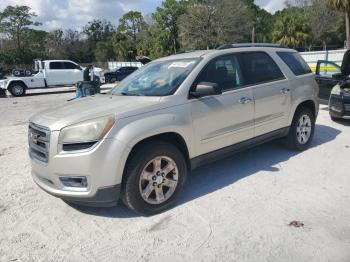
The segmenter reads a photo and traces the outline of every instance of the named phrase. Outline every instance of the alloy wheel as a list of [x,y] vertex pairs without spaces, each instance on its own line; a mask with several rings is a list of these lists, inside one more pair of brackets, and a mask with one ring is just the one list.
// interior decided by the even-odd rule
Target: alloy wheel
[[309,141],[312,131],[312,125],[311,120],[309,116],[305,114],[306,115],[302,115],[299,120],[297,126],[297,130],[296,128],[298,142],[301,144],[305,144]]
[[175,191],[178,183],[178,177],[179,175],[178,168],[174,160],[169,157],[165,156],[157,156],[148,162],[143,169],[141,175],[140,174],[139,187],[140,193],[144,201],[150,204],[154,205],[158,205],[163,203],[171,198]]

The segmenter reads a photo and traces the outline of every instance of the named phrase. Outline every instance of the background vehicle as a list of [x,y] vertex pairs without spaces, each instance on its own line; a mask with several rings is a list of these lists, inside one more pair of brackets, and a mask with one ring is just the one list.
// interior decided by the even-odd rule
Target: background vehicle
[[0,89],[6,89],[14,96],[20,96],[24,95],[27,89],[32,88],[43,88],[55,86],[62,86],[73,85],[80,81],[83,81],[84,68],[73,62],[68,60],[47,60],[45,61],[35,60],[35,70],[33,75],[23,76],[18,76],[20,77],[13,76],[3,80],[0,80]]
[[117,81],[121,81],[122,80],[132,73],[138,69],[138,67],[135,67],[130,66],[126,67],[121,67],[115,70],[104,74],[105,79],[106,83],[113,83]]
[[330,61],[324,60],[320,60],[317,62],[316,73],[316,80],[319,86],[319,98],[323,100],[328,101],[330,97],[331,92],[334,86],[338,84],[342,79],[341,67],[335,63]]
[[51,194],[73,203],[86,205],[105,206],[115,205],[120,197],[129,208],[143,214],[149,215],[161,212],[172,206],[181,193],[188,171],[197,167],[228,156],[233,153],[283,136],[289,148],[301,151],[309,147],[313,138],[315,123],[318,112],[318,87],[313,73],[305,62],[296,51],[272,45],[268,47],[250,47],[197,51],[170,56],[151,62],[120,83],[109,95],[98,95],[41,112],[30,119],[29,130],[29,151],[32,161],[32,177],[39,187]]
[[350,118],[350,50],[347,50],[344,56],[340,70],[340,73],[333,75],[333,79],[337,79],[337,84],[332,87],[329,102],[329,112],[332,120],[336,120],[342,118]]

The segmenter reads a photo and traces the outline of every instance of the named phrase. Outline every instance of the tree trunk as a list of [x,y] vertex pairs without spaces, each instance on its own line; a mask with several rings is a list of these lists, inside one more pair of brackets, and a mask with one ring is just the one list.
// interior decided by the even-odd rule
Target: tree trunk
[[350,49],[350,27],[349,14],[349,10],[345,12],[346,28],[346,45],[347,49]]
[[255,24],[252,29],[251,41],[254,45],[255,41]]

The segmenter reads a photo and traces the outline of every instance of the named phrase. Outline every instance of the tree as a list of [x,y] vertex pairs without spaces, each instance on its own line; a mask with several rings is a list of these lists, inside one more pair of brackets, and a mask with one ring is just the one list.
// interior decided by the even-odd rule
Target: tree
[[116,49],[116,53],[121,57],[129,59],[134,59],[137,55],[138,34],[146,29],[147,26],[141,13],[136,11],[130,11],[122,16],[119,21],[119,25],[116,32],[113,37],[113,42]]
[[254,0],[244,0],[245,5],[246,4],[252,15],[251,16],[253,21],[252,26],[252,34],[251,41],[254,42],[270,42],[271,40],[271,32],[273,25],[273,15],[266,11],[267,10],[262,9],[254,3]]
[[45,51],[46,57],[53,59],[62,59],[66,58],[66,52],[64,49],[64,33],[62,29],[58,29],[52,31],[48,33],[45,39]]
[[347,49],[350,49],[350,9],[350,0],[328,0],[330,5],[334,8],[340,10],[344,13],[346,26],[346,41]]
[[273,41],[282,44],[286,45],[293,48],[305,47],[309,44],[310,36],[310,27],[309,22],[302,9],[297,7],[289,7],[289,8],[276,12],[275,22],[273,27],[272,38]]
[[190,49],[207,49],[216,47],[219,43],[228,43],[237,42],[248,38],[249,37],[252,24],[251,14],[245,4],[240,0],[223,0],[219,1],[213,0],[204,0],[202,1],[196,1],[181,18],[180,31],[181,40],[184,47]]
[[118,31],[126,34],[132,37],[132,38],[136,47],[137,38],[137,34],[144,30],[146,26],[146,24],[143,17],[141,13],[136,11],[131,11],[127,13],[123,15],[123,16],[119,21]]
[[338,33],[343,24],[343,20],[341,17],[340,11],[328,7],[328,0],[310,0],[310,5],[305,7],[306,9],[306,14],[310,23],[310,33],[312,45],[323,45],[325,49],[327,44],[343,45],[343,41],[344,41]]
[[101,41],[96,44],[96,48],[94,52],[94,56],[97,62],[98,61],[104,62],[107,61],[112,60],[115,58],[115,54],[113,49],[113,45],[111,40],[106,40],[108,41]]
[[112,34],[115,30],[114,26],[109,21],[105,20],[95,19],[95,20],[88,22],[88,24],[84,27],[83,32],[88,38],[89,40],[94,42],[95,43],[99,42],[100,41],[104,41],[108,39]]
[[0,13],[1,20],[0,27],[0,32],[6,35],[14,41],[15,45],[20,56],[24,55],[23,54],[23,47],[22,43],[23,43],[26,32],[30,28],[28,27],[37,26],[41,24],[38,22],[34,22],[33,19],[37,15],[33,12],[31,12],[31,8],[27,6],[7,6],[2,13]]
[[[105,20],[96,19],[89,22],[83,29],[83,34],[87,36],[87,45],[89,46],[89,50],[86,56],[91,58],[90,60],[96,59],[99,61],[105,56],[109,57],[110,52],[111,54],[112,44],[108,43],[112,35],[115,30],[114,26],[109,21]],[[102,50],[102,46],[109,50]]]
[[156,23],[157,23],[161,30],[163,30],[167,33],[168,41],[169,48],[175,53],[176,53],[180,46],[179,39],[179,17],[184,14],[189,4],[189,1],[181,0],[180,1],[174,0],[166,0],[162,3],[161,7],[157,7],[156,12],[152,13],[152,17]]

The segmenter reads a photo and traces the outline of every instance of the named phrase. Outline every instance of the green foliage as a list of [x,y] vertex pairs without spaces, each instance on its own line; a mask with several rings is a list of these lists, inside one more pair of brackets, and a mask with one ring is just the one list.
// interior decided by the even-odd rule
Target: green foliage
[[33,30],[29,29],[31,27],[40,25],[40,23],[32,21],[35,16],[36,18],[36,14],[30,11],[30,7],[26,6],[7,6],[0,14],[0,33],[5,35],[12,40],[15,46],[12,48],[16,48],[15,52],[17,53],[16,60],[26,60],[26,55],[27,51],[24,45],[26,41],[31,41],[30,36],[33,36]]
[[305,47],[308,45],[310,38],[310,24],[302,9],[298,7],[290,7],[289,9],[285,9],[276,13],[276,16],[274,26],[273,25],[274,30],[272,34],[272,41],[289,46],[294,48],[299,47]]
[[224,0],[220,1],[210,0],[203,0],[195,2],[188,8],[186,13],[181,18],[180,29],[180,33],[183,46],[187,49],[204,49],[215,48],[218,44],[223,43],[244,41],[249,37],[252,26],[252,18],[246,5],[240,0]]
[[82,30],[55,30],[48,32],[34,29],[41,23],[35,22],[36,16],[28,6],[9,6],[0,12],[0,66],[12,64],[31,64],[34,58],[51,59],[69,59],[83,63],[90,63],[94,61],[123,60],[132,61],[139,55],[144,55],[154,59],[175,53],[182,49],[187,50],[213,48],[222,43],[235,42],[277,42],[296,48],[307,48],[312,45],[327,45],[334,44],[340,46],[346,38],[350,38],[349,26],[343,21],[349,21],[350,5],[350,0],[289,0],[285,9],[277,12],[273,15],[257,6],[253,0],[163,0],[162,4],[148,17],[144,18],[141,12],[131,11],[124,14],[120,19],[117,28],[109,21],[98,19],[92,20],[85,25]]
[[164,0],[160,8],[159,6],[156,10],[152,15],[153,20],[157,23],[159,31],[164,31],[158,39],[158,44],[168,48],[175,53],[179,50],[180,45],[179,38],[179,20],[180,16],[184,14],[190,2],[185,0],[175,1],[177,0]]

